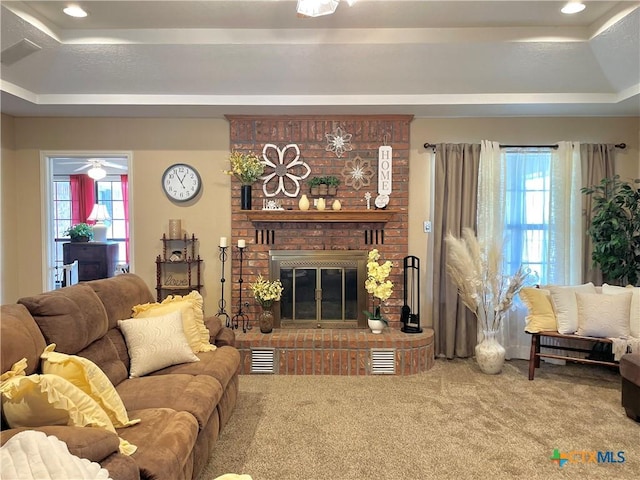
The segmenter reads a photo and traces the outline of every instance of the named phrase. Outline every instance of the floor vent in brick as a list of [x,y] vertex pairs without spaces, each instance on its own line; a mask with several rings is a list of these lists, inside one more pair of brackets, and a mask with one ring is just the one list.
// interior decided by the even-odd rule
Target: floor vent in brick
[[395,349],[371,349],[371,374],[395,374]]
[[274,349],[251,349],[251,373],[274,373]]

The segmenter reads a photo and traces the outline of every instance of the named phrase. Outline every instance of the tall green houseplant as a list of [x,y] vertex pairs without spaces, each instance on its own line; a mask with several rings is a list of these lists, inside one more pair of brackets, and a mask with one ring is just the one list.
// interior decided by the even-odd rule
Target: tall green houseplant
[[609,283],[624,285],[629,284],[640,285],[640,188],[636,185],[640,184],[640,179],[635,179],[632,183],[619,180],[621,176],[617,175],[612,178],[605,178],[597,185],[582,188],[581,193],[592,197],[592,208],[593,218],[588,232],[592,240],[593,246],[592,261],[602,269],[604,279]]

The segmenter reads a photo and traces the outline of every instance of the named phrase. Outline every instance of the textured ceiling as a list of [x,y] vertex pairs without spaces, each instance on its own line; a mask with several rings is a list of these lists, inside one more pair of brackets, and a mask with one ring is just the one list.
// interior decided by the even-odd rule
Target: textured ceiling
[[295,1],[234,1],[129,2],[79,1],[90,14],[86,19],[73,19],[60,12],[66,2],[1,2],[2,51],[26,38],[43,48],[1,69],[2,112],[18,115],[162,116],[220,117],[226,114],[310,114],[405,113],[420,117],[562,115],[613,115],[640,116],[640,1],[593,1],[583,13],[569,17],[558,12],[564,1],[405,1],[359,0],[352,8],[342,1],[334,15],[312,19],[295,15]]

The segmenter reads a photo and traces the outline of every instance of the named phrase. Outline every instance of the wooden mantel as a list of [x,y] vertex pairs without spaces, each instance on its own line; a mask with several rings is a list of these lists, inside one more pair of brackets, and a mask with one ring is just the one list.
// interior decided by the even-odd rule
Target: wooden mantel
[[249,210],[243,211],[252,222],[257,222],[266,223],[270,222],[285,223],[386,223],[398,212],[391,210],[366,210],[325,210],[324,211],[312,210],[305,211],[299,210]]

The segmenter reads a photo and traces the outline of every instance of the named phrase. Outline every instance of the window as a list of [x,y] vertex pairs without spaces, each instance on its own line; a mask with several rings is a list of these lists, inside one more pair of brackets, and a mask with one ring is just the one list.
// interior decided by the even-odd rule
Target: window
[[59,280],[62,271],[60,268],[63,264],[63,256],[62,243],[69,240],[65,235],[66,230],[71,226],[72,222],[71,190],[68,176],[54,176],[53,189],[53,219],[55,244],[54,253],[54,264],[56,268],[56,279]]
[[126,247],[127,229],[127,224],[125,214],[125,209],[122,184],[119,177],[111,177],[109,176],[102,180],[96,181],[96,194],[97,202],[106,206],[108,212],[111,220],[104,222],[108,225],[107,236],[108,240],[119,243],[119,250],[118,263],[123,264],[127,263]]
[[504,249],[508,272],[513,273],[521,265],[529,269],[537,275],[537,282],[544,284],[549,280],[549,269],[548,246],[550,237],[549,229],[550,182],[552,149],[532,148],[519,148],[505,150],[506,169],[505,230],[507,242]]

